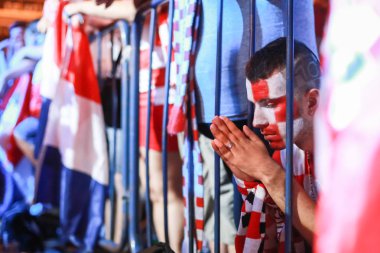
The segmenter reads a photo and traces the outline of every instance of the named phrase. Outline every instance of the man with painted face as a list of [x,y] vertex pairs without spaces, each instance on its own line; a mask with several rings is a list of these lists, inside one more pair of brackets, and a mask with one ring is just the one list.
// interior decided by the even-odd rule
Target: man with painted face
[[[244,202],[241,213],[241,218],[235,244],[237,252],[268,252],[274,250],[283,251],[285,234],[284,225],[285,195],[285,146],[286,112],[286,38],[280,38],[270,43],[255,53],[246,66],[248,99],[255,103],[253,126],[259,129],[275,152],[271,158],[262,142],[246,125],[241,132],[227,117],[215,117],[210,128],[215,138],[212,143],[214,149],[233,171],[239,190],[243,197]],[[295,41],[295,71],[294,130],[294,149],[293,218],[293,223],[295,230],[293,244],[293,252],[306,252],[312,243],[314,228],[314,218],[315,202],[317,195],[313,166],[313,117],[318,105],[320,74],[318,58],[302,43]]]

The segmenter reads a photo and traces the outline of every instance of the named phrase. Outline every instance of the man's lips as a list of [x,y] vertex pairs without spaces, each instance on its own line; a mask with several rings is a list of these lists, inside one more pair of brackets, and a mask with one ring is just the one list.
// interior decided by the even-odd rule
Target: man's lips
[[274,125],[270,125],[261,130],[261,132],[266,140],[271,142],[276,141],[282,141],[282,139],[281,135],[280,135],[278,130],[278,126]]
[[267,141],[271,142],[278,141],[283,141],[281,137],[282,136],[280,136],[277,134],[265,135],[264,133],[264,137]]

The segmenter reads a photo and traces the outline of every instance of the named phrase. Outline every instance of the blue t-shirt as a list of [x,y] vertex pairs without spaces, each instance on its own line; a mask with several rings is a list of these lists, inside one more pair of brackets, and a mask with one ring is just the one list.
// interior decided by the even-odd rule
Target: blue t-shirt
[[[221,98],[221,114],[233,120],[244,120],[247,116],[248,103],[245,84],[245,66],[249,59],[251,26],[250,21],[250,1],[244,0],[224,0],[222,29]],[[217,7],[218,1],[212,0],[202,0],[202,9],[201,28],[195,67],[197,110],[198,123],[210,123],[214,117],[215,107],[216,48],[217,32]],[[257,50],[279,37],[285,36],[286,12],[286,2],[281,0],[261,0],[256,2],[255,46]],[[314,25],[314,20],[312,0],[295,0],[294,22],[295,38],[308,45],[311,50],[316,53],[316,47]]]

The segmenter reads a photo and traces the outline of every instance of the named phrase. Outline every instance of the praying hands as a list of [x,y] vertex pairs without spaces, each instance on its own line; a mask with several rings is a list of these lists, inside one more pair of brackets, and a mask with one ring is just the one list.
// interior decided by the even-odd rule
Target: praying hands
[[236,177],[245,181],[261,181],[265,184],[272,180],[277,173],[273,173],[277,170],[281,170],[280,166],[270,157],[263,142],[246,126],[244,126],[242,131],[236,127],[234,123],[227,118],[222,116],[216,116],[213,120],[210,128],[215,138],[212,142],[212,147],[230,168]]

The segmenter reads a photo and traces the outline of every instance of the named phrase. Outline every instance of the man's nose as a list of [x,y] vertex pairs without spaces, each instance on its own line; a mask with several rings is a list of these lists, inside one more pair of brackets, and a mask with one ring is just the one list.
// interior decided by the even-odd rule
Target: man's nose
[[253,117],[253,121],[252,123],[255,128],[259,128],[261,129],[267,126],[269,123],[265,115],[262,110],[262,109],[259,108],[259,106],[255,106],[254,114]]

